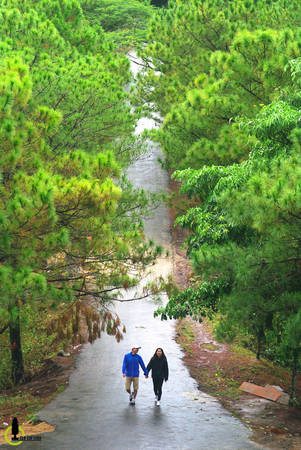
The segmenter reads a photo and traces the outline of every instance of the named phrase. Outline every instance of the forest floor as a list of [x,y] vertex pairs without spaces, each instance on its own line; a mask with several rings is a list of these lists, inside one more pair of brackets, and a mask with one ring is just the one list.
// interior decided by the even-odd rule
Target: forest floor
[[[15,388],[5,390],[1,392],[0,405],[0,445],[5,443],[4,433],[7,428],[12,423],[12,419],[15,415],[26,436],[35,435],[54,431],[55,427],[45,422],[38,421],[36,413],[40,410],[67,387],[69,383],[69,377],[75,368],[74,357],[81,351],[82,344],[69,348],[70,356],[55,356],[46,360],[42,370],[38,373],[29,381],[22,384]],[[88,334],[87,327],[83,317],[80,324],[81,334],[87,343]]]
[[[242,420],[253,433],[251,439],[267,448],[301,450],[301,410],[283,405],[239,390],[239,386],[245,381],[262,386],[269,385],[279,386],[288,394],[291,378],[289,372],[283,368],[277,367],[265,360],[257,360],[254,353],[238,345],[230,345],[215,341],[212,323],[204,321],[199,323],[187,318],[178,322],[176,337],[177,342],[181,345],[184,352],[183,359],[191,375],[197,382],[200,390],[218,398],[222,405],[234,415]],[[181,229],[173,227],[174,279],[179,288],[182,289],[189,286],[189,278],[193,276],[191,267],[182,247],[185,235]],[[297,376],[297,396],[301,397],[301,376]],[[170,192],[177,192],[177,183],[171,181],[170,186]],[[175,208],[170,208],[171,223],[175,218]],[[181,205],[182,200],[178,196],[176,205]]]
[[40,422],[35,415],[41,408],[47,404],[58,394],[63,391],[68,384],[69,377],[74,369],[73,356],[69,357],[64,357],[56,356],[46,361],[42,371],[34,376],[32,380],[22,384],[16,388],[6,390],[1,392],[0,413],[0,444],[5,443],[3,431],[12,423],[12,418],[16,416],[20,425],[23,429],[26,436],[31,435],[54,431],[55,427],[44,422]]

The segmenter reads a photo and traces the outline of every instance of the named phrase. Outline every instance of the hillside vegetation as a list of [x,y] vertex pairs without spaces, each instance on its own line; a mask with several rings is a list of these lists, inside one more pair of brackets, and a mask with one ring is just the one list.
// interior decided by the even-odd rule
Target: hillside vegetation
[[301,13],[299,1],[273,0],[169,0],[167,9],[161,9],[156,12],[149,26],[147,44],[140,52],[146,66],[145,76],[141,76],[137,94],[137,103],[154,105],[145,109],[147,114],[160,113],[163,118],[159,129],[148,133],[154,140],[160,143],[165,155],[165,166],[181,184],[180,192],[192,199],[195,206],[181,212],[175,223],[190,231],[185,245],[194,267],[195,275],[189,288],[180,292],[173,292],[166,307],[156,311],[163,318],[180,318],[189,315],[197,319],[218,313],[222,316],[215,330],[220,338],[232,340],[238,337],[257,352],[257,357],[265,356],[278,364],[289,366],[292,371],[291,404],[294,400],[295,378],[300,366],[301,344],[301,153]]

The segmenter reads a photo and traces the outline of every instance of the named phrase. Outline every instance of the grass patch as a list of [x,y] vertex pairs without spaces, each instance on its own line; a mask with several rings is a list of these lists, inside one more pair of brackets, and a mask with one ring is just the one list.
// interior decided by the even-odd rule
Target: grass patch
[[236,344],[232,344],[230,347],[231,351],[232,351],[239,354],[239,355],[250,358],[255,358],[255,353],[250,350],[246,348]]
[[40,421],[36,416],[35,414],[28,414],[25,419],[27,423],[28,422],[29,422],[33,425],[35,425],[39,423]]
[[200,347],[207,350],[212,351],[218,350],[220,347],[217,345],[210,343],[203,343],[205,344],[200,344]]
[[66,384],[63,384],[59,385],[57,389],[57,393],[60,393],[64,391],[67,386]]
[[180,344],[184,351],[188,353],[190,355],[192,355],[191,345],[194,341],[195,339],[194,332],[191,326],[187,321],[183,320],[178,324],[177,328],[178,336],[179,336],[178,340]]
[[182,337],[189,343],[193,342],[194,340],[194,332],[191,326],[188,322],[184,321],[181,321],[177,328],[178,331],[181,336]]
[[18,418],[23,419],[27,418],[28,416],[32,415],[39,410],[42,404],[41,400],[27,392],[22,393],[18,393],[11,396],[5,396],[1,398],[0,407],[1,410],[0,415],[0,420],[4,419],[5,416],[10,415],[12,411],[14,415],[18,416]]

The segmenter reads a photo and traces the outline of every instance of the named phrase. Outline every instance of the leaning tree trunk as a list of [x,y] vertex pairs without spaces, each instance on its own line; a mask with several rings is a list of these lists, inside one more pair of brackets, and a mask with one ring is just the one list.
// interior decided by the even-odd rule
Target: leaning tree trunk
[[10,321],[9,322],[10,342],[11,348],[12,370],[12,378],[14,385],[18,384],[23,380],[24,372],[23,357],[21,345],[20,322],[19,309],[19,305],[17,300],[9,310]]
[[297,349],[295,349],[293,353],[293,357],[292,374],[292,378],[290,391],[289,406],[293,406],[294,405],[295,397],[295,389],[296,377],[298,369],[299,350]]

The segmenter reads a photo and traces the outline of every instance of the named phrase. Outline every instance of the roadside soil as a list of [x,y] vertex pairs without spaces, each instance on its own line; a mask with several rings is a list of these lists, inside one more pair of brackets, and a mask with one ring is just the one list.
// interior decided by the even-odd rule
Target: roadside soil
[[71,357],[66,357],[56,356],[46,361],[42,370],[30,381],[21,385],[17,388],[7,390],[0,393],[3,400],[7,397],[7,401],[4,403],[0,412],[0,444],[6,443],[4,436],[4,432],[11,423],[14,416],[18,418],[19,425],[23,428],[26,436],[44,433],[54,431],[55,427],[44,422],[40,422],[34,419],[28,419],[28,416],[33,415],[50,401],[68,385],[69,376],[74,369],[74,361],[73,357],[80,349],[75,349]]
[[[6,443],[4,436],[5,430],[11,425],[13,417],[17,415],[19,426],[23,429],[26,436],[41,434],[47,432],[51,432],[55,430],[55,426],[40,421],[35,418],[35,414],[66,388],[69,383],[69,378],[75,367],[75,357],[80,351],[83,345],[80,344],[75,346],[71,346],[68,351],[71,356],[55,356],[46,360],[44,365],[40,372],[35,375],[30,381],[22,384],[15,388],[6,390],[1,392],[1,398],[0,423],[0,445]],[[80,323],[80,333],[86,342],[88,342],[88,329],[83,316]]]
[[[274,366],[269,362],[264,360],[258,361],[253,353],[236,345],[230,345],[216,341],[214,337],[212,323],[204,321],[200,324],[188,318],[177,323],[176,341],[181,345],[184,352],[183,359],[191,375],[198,383],[199,389],[218,398],[224,407],[240,419],[253,431],[251,439],[269,449],[301,449],[301,409],[292,408],[239,390],[239,386],[245,381],[262,386],[269,385],[279,386],[288,394],[291,378],[289,372],[285,369]],[[189,280],[193,275],[191,266],[185,252],[182,248],[186,235],[179,227],[172,227],[174,263],[174,279],[177,285],[181,290],[189,286]],[[169,211],[172,224],[176,216],[176,212],[185,198],[180,196],[175,196],[175,207],[170,207]],[[171,180],[169,188],[171,193],[177,193],[179,184]],[[301,375],[297,376],[297,396],[301,396]]]

